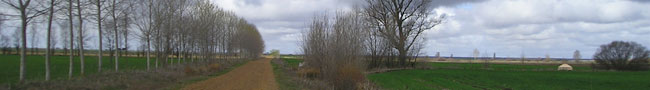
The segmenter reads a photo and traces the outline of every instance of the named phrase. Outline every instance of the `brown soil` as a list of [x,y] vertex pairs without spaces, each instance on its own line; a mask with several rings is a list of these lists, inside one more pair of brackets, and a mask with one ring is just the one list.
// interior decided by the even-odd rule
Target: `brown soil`
[[182,89],[185,90],[277,90],[278,88],[270,63],[271,59],[266,58],[261,60],[252,61],[229,72],[220,76],[196,83],[187,86]]

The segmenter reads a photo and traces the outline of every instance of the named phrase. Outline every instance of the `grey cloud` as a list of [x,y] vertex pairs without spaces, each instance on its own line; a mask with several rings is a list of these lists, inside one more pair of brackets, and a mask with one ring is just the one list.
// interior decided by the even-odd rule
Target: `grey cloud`
[[629,0],[631,1],[645,3],[650,3],[650,0]]
[[578,50],[582,51],[585,58],[590,58],[599,45],[607,43],[614,40],[633,41],[640,43],[647,46],[650,45],[650,40],[646,39],[650,31],[650,11],[643,8],[650,8],[647,3],[640,3],[621,1],[599,1],[563,0],[527,0],[519,1],[491,0],[472,4],[472,9],[464,9],[456,7],[438,8],[451,14],[448,21],[433,31],[428,33],[430,39],[429,52],[438,52],[453,53],[460,56],[471,55],[472,49],[477,48],[482,51],[496,52],[498,56],[510,56],[519,57],[522,51],[529,57],[542,57],[546,54],[559,58],[565,57],[566,58],[570,57],[573,50]]
[[475,3],[485,1],[487,0],[432,0],[431,5],[434,8],[442,6],[454,6],[459,4],[468,3]]
[[254,5],[258,6],[261,5],[262,2],[259,0],[244,0],[242,1],[246,4]]
[[[644,45],[650,45],[650,40],[646,39],[650,31],[650,10],[645,9],[650,7],[646,1],[614,1],[597,0],[593,1],[587,0],[523,0],[519,1],[503,0],[433,0],[432,5],[438,10],[443,9],[444,11],[438,13],[445,13],[449,15],[445,23],[435,29],[426,32],[427,43],[424,51],[431,55],[436,52],[441,52],[445,57],[452,53],[456,56],[471,56],[472,49],[477,48],[482,52],[496,52],[499,57],[519,57],[522,52],[528,57],[543,57],[546,53],[558,58],[570,57],[574,50],[580,50],[585,58],[589,58],[599,45],[615,40],[634,41]],[[330,12],[351,7],[356,4],[362,4],[366,0],[285,0],[281,1],[259,0],[224,0],[226,6],[230,5],[228,9],[232,10],[258,26],[268,49],[279,49],[284,53],[300,53],[299,41],[301,32],[305,30],[305,26],[314,14]],[[462,8],[467,6],[472,8]]]

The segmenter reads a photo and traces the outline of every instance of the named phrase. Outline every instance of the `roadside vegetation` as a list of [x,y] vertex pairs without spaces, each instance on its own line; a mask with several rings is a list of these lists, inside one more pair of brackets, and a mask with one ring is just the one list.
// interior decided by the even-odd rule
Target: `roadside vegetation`
[[[288,65],[285,58],[282,59],[276,59],[272,60],[272,64],[274,73],[275,74],[275,78],[278,84],[277,84],[280,90],[301,90],[300,86],[299,88],[299,83],[297,83],[293,77],[294,75],[289,75],[290,73],[290,68],[297,68],[297,64],[295,67],[292,65]],[[297,60],[296,61],[297,63]]]
[[[107,89],[111,90],[118,89],[173,89],[182,87],[187,84],[203,80],[220,75],[227,72],[237,67],[250,60],[237,60],[236,62],[226,63],[221,62],[205,63],[190,63],[175,65],[154,70],[144,70],[144,68],[140,68],[140,70],[129,70],[117,71],[107,71],[99,73],[94,73],[69,79],[65,78],[56,78],[50,81],[36,80],[29,80],[24,83],[28,84],[14,84],[8,83],[0,86],[9,89],[81,89]],[[146,65],[142,64],[137,67],[146,67]]]

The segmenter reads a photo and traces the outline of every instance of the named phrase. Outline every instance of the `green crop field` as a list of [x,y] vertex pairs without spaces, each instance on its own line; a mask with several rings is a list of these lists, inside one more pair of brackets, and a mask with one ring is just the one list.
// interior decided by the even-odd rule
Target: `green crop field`
[[[538,71],[547,70],[545,71],[552,70],[557,70],[558,65],[531,65],[527,64],[527,65],[507,64],[489,64],[489,68],[487,69],[495,70],[514,71],[532,71],[536,70]],[[426,64],[431,64],[432,67],[436,68],[455,69],[484,69],[484,64],[482,63],[471,63],[473,64],[467,63],[428,63]],[[590,71],[592,70],[590,66],[579,66],[573,65],[575,66],[572,66],[575,71]]]
[[304,60],[292,58],[283,58],[283,59],[285,62],[286,63],[291,67],[298,67],[299,66],[299,62],[300,63]]
[[[0,55],[0,83],[16,83],[18,80],[19,72],[20,55]],[[26,61],[26,80],[44,80],[45,74],[45,63],[44,56],[27,56]],[[52,79],[67,79],[68,74],[69,60],[69,56],[51,56],[51,71]],[[119,60],[119,67],[120,71],[133,70],[137,70],[146,69],[146,58],[122,57]],[[98,69],[98,58],[94,56],[85,56],[85,75],[97,73]],[[102,70],[105,71],[114,71],[114,60],[107,56],[102,59],[103,63]],[[80,62],[79,57],[74,57],[74,71],[73,69],[74,77],[80,77]],[[153,58],[151,64],[153,67]]]
[[418,90],[445,89],[459,90],[478,89],[505,89],[528,90],[547,90],[570,89],[575,89],[582,90],[587,89],[610,90],[624,89],[627,90],[645,90],[650,89],[650,71],[636,72],[620,72],[610,71],[590,72],[590,67],[573,67],[579,71],[554,71],[550,70],[542,71],[533,71],[536,69],[552,69],[558,67],[549,65],[520,65],[494,64],[490,65],[492,69],[474,69],[481,68],[482,64],[437,63],[433,63],[432,67],[464,67],[462,68],[443,68],[428,70],[419,69],[417,70],[403,70],[381,73],[372,74],[368,75],[368,79],[380,86],[386,89],[414,89]]

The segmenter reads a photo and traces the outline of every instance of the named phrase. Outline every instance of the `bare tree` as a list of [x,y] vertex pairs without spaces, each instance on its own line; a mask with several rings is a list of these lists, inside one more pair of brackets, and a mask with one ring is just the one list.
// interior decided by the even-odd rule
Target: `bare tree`
[[581,55],[579,50],[575,50],[577,51],[574,51],[573,57],[576,63],[580,63],[580,60],[582,56]]
[[5,14],[1,13],[0,14],[0,31],[4,30],[5,28],[1,26],[4,24],[4,23],[6,19],[5,18]]
[[2,49],[2,54],[10,54],[11,41],[10,37],[7,36],[3,34],[0,34],[0,40],[2,41],[6,41],[4,42],[0,42],[0,46]]
[[46,42],[47,40],[46,46],[45,69],[46,69],[45,74],[45,79],[46,81],[51,79],[50,74],[50,58],[52,53],[51,52],[51,40],[52,26],[53,18],[55,17],[54,14],[55,11],[54,10],[56,0],[50,0],[49,9],[48,21],[47,30],[47,37]]
[[544,61],[546,62],[550,62],[551,60],[550,56],[551,55],[547,54],[546,53]]
[[521,63],[522,64],[524,64],[526,59],[525,56],[525,54],[522,49],[521,55],[521,59],[520,57]]
[[30,6],[32,4],[32,0],[2,0],[2,2],[8,5],[12,8],[20,12],[21,28],[22,34],[21,32],[22,42],[21,57],[20,62],[19,81],[21,83],[23,83],[25,78],[25,59],[26,53],[25,51],[27,46],[26,45],[27,41],[26,40],[26,33],[28,25],[29,22],[34,18],[43,14],[45,10],[38,10],[33,6],[34,5]]
[[2,27],[5,21],[5,14],[1,13],[0,14],[0,35],[2,36],[1,40],[5,42],[2,42],[2,54],[11,54],[11,49],[10,51],[11,47],[10,49],[11,46],[10,43],[11,45],[11,41],[10,37],[6,36],[2,33],[5,28]]
[[146,46],[143,48],[146,48],[146,55],[145,55],[147,59],[147,70],[149,70],[151,66],[150,64],[151,40],[151,35],[153,26],[152,11],[153,4],[153,0],[142,0],[141,2],[137,2],[139,3],[137,11],[141,11],[141,13],[136,13],[139,19],[137,19],[135,20],[135,24],[138,28],[140,32],[139,38],[140,37],[142,41],[145,41]]
[[435,56],[437,60],[440,60],[441,59],[440,52],[436,52]]
[[36,46],[38,45],[38,43],[40,40],[37,36],[39,32],[38,27],[37,25],[32,25],[31,28],[28,33],[30,34],[30,43],[29,43],[31,48],[30,49],[31,55],[35,55],[39,52],[36,51],[38,50]]
[[358,15],[358,12],[347,12],[349,13],[339,12],[333,20],[333,24],[330,24],[330,19],[326,16],[321,16],[315,17],[313,21],[311,22],[308,30],[303,38],[303,51],[305,55],[305,62],[307,67],[317,69],[316,71],[320,71],[317,78],[330,82],[336,86],[335,89],[354,89],[357,83],[362,81],[366,78],[357,78],[364,75],[360,72],[365,70],[365,65],[363,62],[363,56],[366,55],[364,42],[366,42],[367,38],[368,25],[364,21],[362,17]]
[[22,40],[22,30],[19,30],[22,28],[15,28],[18,30],[14,30],[14,33],[12,35],[14,44],[13,42],[13,45],[15,49],[15,54],[18,54],[16,55],[20,54],[20,49],[21,49],[20,47],[22,43],[21,44]]
[[280,50],[274,49],[270,50],[270,53],[268,53],[272,56],[273,56],[274,59],[279,59],[281,57],[280,54]]
[[[473,52],[474,61],[475,60],[477,60],[480,54],[479,50],[475,48]],[[470,64],[471,62],[473,60],[470,60]]]
[[69,30],[69,41],[70,45],[69,52],[69,64],[68,79],[71,79],[73,74],[73,64],[74,56],[73,52],[74,46],[74,32],[73,15],[73,0],[68,0],[68,7],[67,5],[68,14]]
[[495,60],[496,58],[496,52],[494,52],[493,55],[492,59]]
[[101,72],[102,68],[102,62],[103,50],[102,33],[102,24],[103,20],[102,11],[103,11],[102,6],[104,1],[102,0],[96,0],[92,3],[94,3],[96,7],[96,11],[95,11],[97,15],[96,16],[97,23],[98,35],[98,42],[99,44],[98,51],[99,49],[98,54],[98,72]]
[[[70,29],[69,25],[67,24],[69,24],[66,18],[66,21],[60,22],[58,23],[59,27],[59,32],[58,32],[60,37],[57,37],[59,38],[55,40],[59,40],[58,42],[64,43],[60,45],[62,45],[63,53],[64,55],[68,55],[68,51],[69,45],[68,43],[70,42],[68,38],[69,37],[64,37],[70,35],[68,30]],[[62,8],[61,6],[61,10],[65,10],[68,8],[64,8],[68,6],[63,6]],[[67,16],[65,13],[67,13],[67,11],[62,14],[62,15],[66,15]],[[64,1],[66,0],[61,0]]]
[[391,46],[392,47],[397,50],[399,63],[401,66],[406,64],[407,55],[410,53],[419,53],[417,52],[411,52],[412,48],[421,38],[422,32],[430,29],[440,24],[443,17],[431,19],[430,17],[431,15],[430,4],[431,0],[365,0],[369,4],[365,9],[365,13],[372,19],[368,20],[375,25],[372,25],[379,30],[375,30],[384,38],[387,39]]
[[114,55],[115,59],[115,71],[119,71],[119,51],[118,53],[119,49],[118,39],[117,29],[118,31],[117,26],[117,18],[116,14],[117,4],[117,0],[112,0],[110,12],[111,12],[111,16],[113,21],[112,26],[113,24],[113,29],[115,34],[114,39],[115,37],[114,44],[115,50],[114,52],[115,56]]
[[83,10],[82,7],[81,0],[77,0],[76,4],[77,14],[79,15],[77,15],[79,23],[78,28],[78,39],[79,49],[80,65],[80,74],[83,75],[85,74],[85,61],[84,56],[85,58],[84,51],[84,44],[83,28],[83,24],[82,11]]
[[594,59],[599,66],[597,67],[605,69],[626,70],[644,70],[648,69],[647,66],[648,62],[647,60],[650,53],[645,47],[635,42],[615,41],[614,41],[609,44],[603,45],[601,45],[594,55]]

